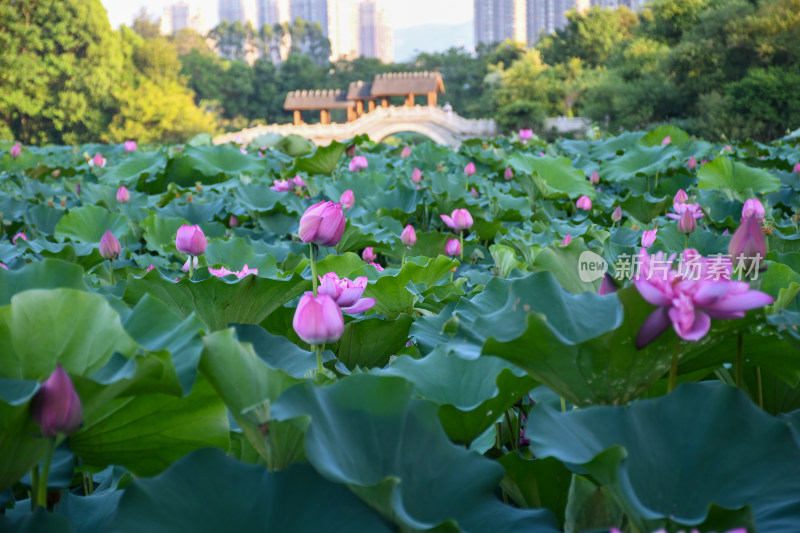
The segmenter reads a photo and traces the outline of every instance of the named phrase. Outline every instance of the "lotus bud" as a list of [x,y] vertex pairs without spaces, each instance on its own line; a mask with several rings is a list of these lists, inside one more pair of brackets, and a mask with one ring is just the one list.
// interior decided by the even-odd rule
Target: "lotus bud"
[[446,255],[451,256],[461,256],[461,244],[459,240],[454,238],[448,240],[445,247],[445,251]]
[[377,257],[377,256],[374,252],[374,251],[373,247],[366,247],[362,252],[362,258],[365,262],[370,263],[375,261]]
[[756,266],[765,259],[767,251],[766,248],[766,240],[759,221],[756,215],[751,215],[744,218],[741,224],[734,233],[729,244],[729,253],[735,266],[739,265],[748,270],[755,264]]
[[122,184],[118,189],[116,193],[116,200],[121,204],[127,203],[130,199],[130,194],[127,188]]
[[229,227],[234,228],[232,227],[237,227],[239,224],[238,218],[234,215],[232,214],[229,219]]
[[617,223],[621,221],[623,216],[621,206],[618,205],[614,210],[612,213],[611,218],[613,222]]
[[49,438],[55,437],[60,434],[70,436],[81,426],[82,416],[82,407],[80,399],[68,375],[60,364],[41,386],[32,399],[30,408],[33,420],[40,426],[43,436]]
[[124,150],[127,152],[132,152],[137,150],[137,143],[134,141],[125,141],[124,146]]
[[667,135],[663,140],[662,139],[661,146],[665,146],[671,143],[671,136]]
[[597,170],[593,171],[589,179],[591,183],[595,185],[600,183],[599,182],[599,174]]
[[691,156],[688,161],[687,163],[687,167],[690,171],[695,169],[697,165],[697,162],[694,156]]
[[563,246],[567,246],[572,242],[573,238],[570,233],[566,233],[568,234],[562,239],[561,245]]
[[353,172],[359,172],[363,169],[366,169],[368,166],[368,162],[365,156],[354,156],[351,160],[349,164],[349,170]]
[[412,225],[407,225],[404,229],[401,235],[401,242],[408,247],[415,245],[417,241],[417,237],[414,229]]
[[643,231],[643,234],[641,240],[641,244],[643,248],[648,248],[654,244],[658,230],[657,229]]
[[414,168],[411,175],[411,179],[413,183],[419,184],[423,179],[423,175],[421,171],[416,167],[414,167]]
[[306,187],[306,184],[301,176],[297,175],[291,180],[295,187],[302,189]]
[[301,217],[299,225],[299,235],[302,242],[316,244],[322,246],[335,246],[340,240],[344,232],[346,222],[343,209],[341,204],[328,201],[323,201],[309,207]]
[[345,209],[351,209],[355,203],[355,199],[354,194],[352,190],[348,189],[343,193],[340,198],[340,202]]
[[116,260],[121,255],[121,247],[117,238],[107,229],[100,241],[99,246],[99,252],[102,257],[109,260]]
[[183,225],[177,230],[176,243],[176,247],[181,254],[192,256],[199,256],[205,252],[207,245],[207,240],[202,230],[199,225]]
[[688,199],[688,194],[681,188],[675,195],[673,201],[673,205],[676,211],[680,209],[674,206],[685,204]]
[[480,196],[478,192],[475,188],[474,186],[470,188],[470,193],[473,198],[478,199]]
[[16,158],[20,156],[22,151],[21,146],[19,142],[16,142],[12,147],[10,151],[10,155],[12,158]]
[[473,162],[469,162],[465,167],[464,170],[465,175],[469,177],[470,176],[474,175],[476,172],[476,168]]
[[799,162],[794,165],[793,172],[799,174],[800,176],[800,162]]
[[519,130],[519,137],[522,144],[526,144],[528,140],[532,139],[533,135],[533,131],[530,129],[523,129]]
[[411,150],[410,146],[406,145],[403,149],[401,153],[401,157],[404,158],[408,158],[411,154]]
[[447,226],[455,231],[462,231],[465,229],[469,229],[473,224],[473,218],[467,209],[455,209],[450,216],[446,215],[440,215],[440,217]]
[[106,159],[99,153],[98,153],[91,159],[90,164],[91,166],[104,167],[105,167],[106,163]]
[[589,197],[584,195],[579,198],[576,203],[576,206],[580,209],[588,211],[592,209],[592,202]]
[[27,238],[24,232],[17,232],[12,238],[12,245],[16,245],[17,241],[20,240],[27,241]]
[[747,199],[743,207],[741,219],[742,221],[749,216],[755,215],[758,220],[761,221],[765,218],[765,210],[763,204],[757,199]]
[[677,228],[679,232],[686,234],[692,233],[696,230],[697,226],[696,220],[691,210],[687,209],[682,214],[678,222]]
[[309,345],[321,345],[335,342],[341,337],[344,328],[343,315],[338,305],[329,295],[321,294],[315,297],[311,292],[306,292],[299,302],[293,318],[293,327],[298,336]]
[[505,171],[504,172],[504,178],[507,182],[514,178],[514,174],[511,168],[512,167],[506,167]]

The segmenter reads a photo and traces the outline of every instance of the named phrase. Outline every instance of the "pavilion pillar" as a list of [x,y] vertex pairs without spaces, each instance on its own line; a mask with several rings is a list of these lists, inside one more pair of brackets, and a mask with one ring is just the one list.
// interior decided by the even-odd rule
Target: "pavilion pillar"
[[387,108],[389,107],[389,103],[388,98],[382,98],[381,101],[381,106],[385,108]]
[[294,110],[293,115],[293,121],[294,125],[299,125],[302,123],[302,119],[300,110]]
[[364,114],[364,110],[363,101],[361,100],[357,100],[356,103],[356,113],[359,117],[363,115]]
[[350,122],[356,119],[357,115],[355,109],[352,107],[347,107],[347,121]]
[[330,123],[330,114],[328,110],[324,109],[320,111],[320,124],[321,124],[325,125]]
[[408,107],[414,107],[414,94],[412,93],[407,96],[405,105]]
[[437,93],[435,92],[429,92],[427,95],[428,102],[428,106],[435,107],[437,104]]
[[374,111],[376,107],[375,102],[374,100],[369,100],[368,103],[368,111],[370,112]]

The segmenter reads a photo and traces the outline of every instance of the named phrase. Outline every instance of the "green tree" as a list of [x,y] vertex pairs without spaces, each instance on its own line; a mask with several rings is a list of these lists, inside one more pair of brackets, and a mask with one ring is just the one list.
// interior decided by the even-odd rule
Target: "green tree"
[[152,17],[145,8],[141,8],[134,19],[132,27],[133,31],[144,38],[149,39],[160,37],[160,25],[157,17]]

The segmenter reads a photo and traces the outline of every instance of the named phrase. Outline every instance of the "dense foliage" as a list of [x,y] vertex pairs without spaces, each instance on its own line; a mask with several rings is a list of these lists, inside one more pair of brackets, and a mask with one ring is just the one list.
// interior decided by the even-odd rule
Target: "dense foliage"
[[[671,126],[591,140],[563,140],[552,144],[513,137],[466,141],[458,150],[424,143],[407,152],[362,138],[318,148],[299,138],[261,137],[248,146],[212,146],[204,135],[187,144],[137,150],[133,144],[31,147],[0,143],[0,347],[0,529],[16,531],[213,532],[226,530],[535,532],[680,529],[793,532],[800,521],[800,447],[796,429],[800,408],[800,239],[800,131],[772,143],[707,143]],[[684,253],[690,248],[707,257],[766,246],[766,270],[748,272],[743,283],[715,281],[690,294],[691,282],[660,286],[632,281],[624,259]],[[368,309],[346,311],[340,330],[317,353],[305,342],[317,322],[304,323],[298,306],[308,304],[313,272],[360,282]],[[315,227],[307,211],[314,203],[341,199],[347,206],[343,233],[328,232],[310,264]],[[669,306],[668,326],[643,344],[642,335]],[[45,406],[49,394],[68,398],[63,417]],[[684,291],[655,308],[653,291]],[[341,221],[342,211],[329,205],[311,212]],[[691,316],[702,327],[684,330]],[[617,279],[602,277],[603,262]]]

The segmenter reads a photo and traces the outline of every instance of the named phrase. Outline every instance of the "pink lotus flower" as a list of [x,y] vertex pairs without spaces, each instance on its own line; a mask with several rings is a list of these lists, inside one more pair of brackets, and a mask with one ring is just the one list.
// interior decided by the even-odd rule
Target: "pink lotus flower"
[[10,150],[10,155],[12,158],[16,158],[20,156],[22,151],[21,146],[19,142],[18,142],[14,144]]
[[340,241],[345,229],[346,222],[343,209],[341,204],[328,201],[323,201],[309,207],[301,217],[299,225],[299,235],[302,242],[316,244],[320,246],[335,246]]
[[745,218],[755,215],[758,220],[761,221],[765,218],[765,210],[763,204],[757,199],[747,199],[744,205],[742,212],[741,221],[744,221]]
[[328,295],[333,299],[343,312],[350,314],[354,314],[362,312],[372,308],[376,302],[374,298],[362,298],[362,295],[367,285],[368,281],[366,276],[359,277],[352,281],[346,278],[339,278],[337,274],[333,272],[329,272],[320,277],[320,285],[318,290],[318,294],[323,295]]
[[423,175],[421,171],[416,167],[414,167],[414,168],[411,175],[411,179],[413,183],[419,184],[423,179]]
[[24,232],[17,232],[12,238],[12,245],[16,245],[17,241],[20,240],[27,241],[27,238]]
[[522,144],[524,144],[533,137],[533,131],[530,129],[522,129],[520,130],[519,131],[519,137],[522,142]]
[[[198,256],[193,256],[195,257],[189,256],[183,266],[181,267],[181,271],[185,272],[189,272],[191,265],[191,269],[197,269],[199,264]],[[208,270],[211,271],[211,269]]]
[[366,247],[362,252],[362,258],[365,262],[369,263],[374,262],[377,257],[377,256],[374,252],[374,251],[373,247]]
[[599,184],[599,174],[597,170],[596,170],[591,173],[589,180],[593,184]]
[[588,211],[592,209],[592,202],[589,197],[584,195],[579,198],[576,203],[576,206],[580,209]]
[[116,200],[122,204],[127,203],[130,199],[130,194],[127,188],[122,184],[118,189],[116,193]]
[[80,399],[68,375],[60,364],[41,386],[32,399],[30,407],[32,420],[40,426],[43,437],[50,438],[55,437],[60,434],[65,435],[71,435],[81,426],[82,418],[82,407]]
[[240,151],[243,155],[247,155],[248,153],[247,149],[241,146]]
[[614,279],[608,272],[606,272],[598,292],[599,295],[605,295],[617,292],[618,288]]
[[286,192],[291,189],[291,185],[287,179],[273,179],[273,185],[269,188],[276,192]]
[[459,240],[454,238],[448,240],[445,247],[445,251],[446,255],[451,256],[461,256],[461,245]]
[[666,216],[674,220],[679,220],[684,213],[684,212],[688,211],[693,218],[698,219],[704,217],[704,214],[700,206],[697,204],[686,203],[688,196],[685,191],[681,189],[676,194],[673,201],[673,208],[676,213],[667,213]]
[[511,168],[512,167],[506,167],[505,171],[504,172],[504,178],[507,182],[514,178],[514,174]]
[[656,237],[658,229],[656,228],[652,230],[644,230],[641,239],[641,246],[644,248],[648,248],[654,244]]
[[566,233],[568,234],[562,239],[561,246],[567,246],[572,242],[573,238],[570,233]]
[[464,170],[465,175],[469,177],[470,176],[474,175],[476,172],[476,168],[473,162],[469,162],[465,167]]
[[688,161],[687,163],[687,167],[690,171],[695,169],[697,165],[697,162],[694,156],[691,156]]
[[121,255],[121,246],[117,238],[108,230],[106,230],[99,243],[99,252],[102,257],[109,260],[116,260]]
[[132,152],[137,150],[137,143],[134,141],[125,141],[124,144],[124,150],[127,152]]
[[733,151],[733,148],[729,145],[725,144],[727,145],[724,145],[724,150],[727,151]]
[[156,268],[154,264],[151,264],[147,267],[146,272],[146,273],[151,271],[152,270]]
[[177,230],[176,243],[176,247],[181,254],[192,256],[199,256],[205,252],[207,245],[207,240],[202,230],[199,225],[183,225]]
[[417,243],[417,239],[416,233],[412,225],[407,225],[401,234],[401,242],[409,248]]
[[[237,278],[241,279],[250,274],[258,275],[258,269],[250,269],[246,263],[240,271],[231,271],[224,267],[217,269],[209,268],[209,273],[217,277],[223,277],[231,274],[236,275]],[[184,270],[188,272],[188,267]],[[195,268],[197,266],[195,263]]]
[[678,231],[687,235],[695,231],[697,227],[697,223],[695,218],[691,210],[687,209],[683,213],[678,221],[677,227]]
[[355,199],[353,191],[350,188],[343,193],[340,198],[340,202],[345,209],[351,209],[355,203]]
[[349,164],[349,170],[352,172],[359,172],[363,169],[366,169],[368,166],[368,162],[365,156],[354,156],[351,160]]
[[474,186],[470,188],[470,193],[473,198],[478,199],[480,196],[478,192],[475,188]]
[[457,232],[470,228],[473,224],[473,219],[468,210],[463,208],[461,209],[455,209],[450,216],[446,215],[440,215],[440,217],[447,226]]
[[688,194],[681,188],[674,197],[673,202],[673,206],[677,212],[678,208],[674,206],[685,204],[688,199]]
[[0,262],[0,268],[7,270],[8,270],[8,267],[2,262]]
[[621,206],[618,205],[614,210],[612,213],[611,218],[613,222],[617,223],[621,221],[623,216]]
[[297,175],[291,180],[290,180],[295,187],[301,189],[306,188],[306,184],[301,176]]
[[89,166],[105,167],[107,162],[107,160],[99,153],[97,153],[93,158],[88,161]]
[[313,346],[331,343],[337,341],[343,333],[344,325],[342,313],[338,305],[329,295],[321,294],[315,297],[311,292],[307,292],[301,297],[293,318],[293,327],[298,336],[305,342]]
[[381,265],[374,262],[369,262],[370,265],[375,267],[378,272],[383,271],[384,269]]
[[401,157],[404,158],[408,158],[411,154],[411,150],[410,146],[406,145],[403,149],[401,153]]
[[767,253],[766,246],[766,240],[762,230],[758,217],[755,215],[750,215],[742,220],[741,224],[734,233],[729,244],[729,254],[733,260],[737,261],[737,265],[748,270],[755,265],[757,268],[765,258]]
[[663,140],[662,139],[661,146],[665,146],[671,143],[671,136],[667,135]]
[[645,347],[666,331],[672,325],[676,333],[684,340],[698,341],[708,333],[712,319],[726,319],[743,318],[747,310],[759,308],[775,302],[772,297],[759,291],[750,290],[748,282],[730,281],[730,266],[725,269],[720,279],[713,279],[712,274],[715,270],[711,265],[711,259],[704,258],[695,250],[689,249],[684,252],[684,265],[693,263],[699,266],[693,270],[686,268],[679,271],[660,267],[669,262],[661,252],[651,257],[642,249],[639,264],[639,271],[635,279],[636,288],[645,300],[658,307],[643,323],[637,335],[636,344],[638,349]]
[[795,164],[793,170],[794,173],[800,174],[800,162],[799,162]]
[[232,227],[236,227],[239,225],[239,221],[237,217],[236,216],[232,214],[229,219],[229,227],[234,228]]

